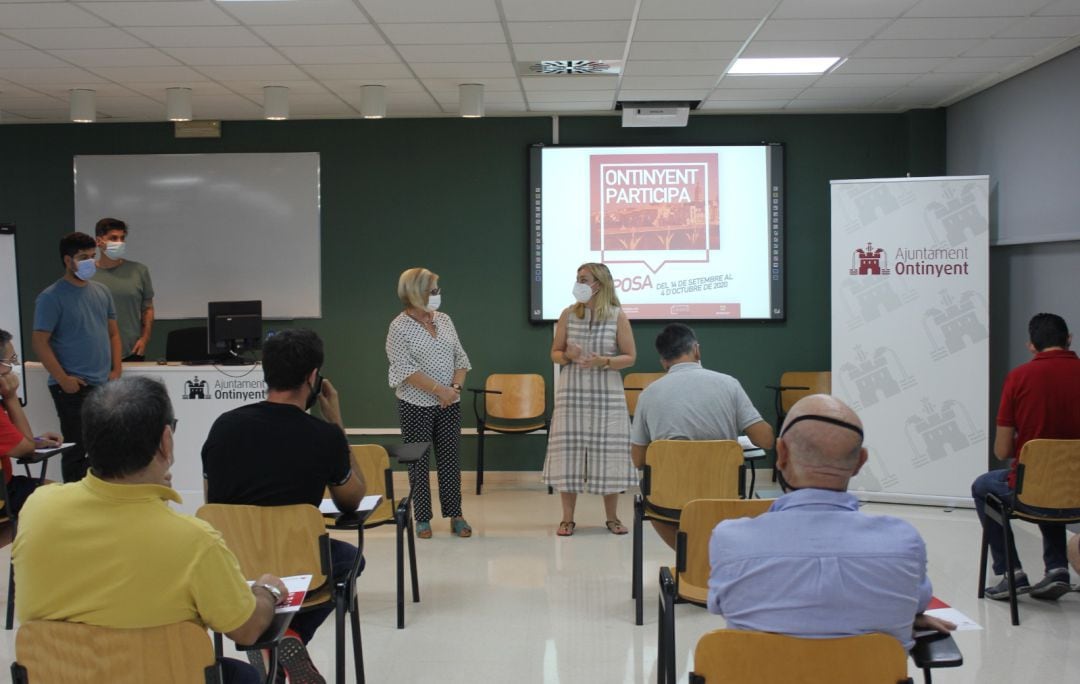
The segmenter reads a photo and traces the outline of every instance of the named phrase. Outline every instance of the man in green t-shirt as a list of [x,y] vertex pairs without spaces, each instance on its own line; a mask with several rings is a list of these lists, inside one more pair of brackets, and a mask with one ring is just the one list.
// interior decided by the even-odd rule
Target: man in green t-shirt
[[121,339],[121,353],[124,361],[143,361],[154,321],[153,288],[149,270],[144,264],[123,258],[126,250],[127,226],[123,221],[113,218],[103,218],[97,222],[95,232],[100,255],[94,280],[108,287],[113,297]]

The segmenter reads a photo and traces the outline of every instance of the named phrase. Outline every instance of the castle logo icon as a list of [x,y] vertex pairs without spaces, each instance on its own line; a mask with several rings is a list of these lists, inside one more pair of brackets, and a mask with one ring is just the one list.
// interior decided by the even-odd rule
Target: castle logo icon
[[856,248],[852,254],[852,264],[849,271],[849,275],[887,275],[891,273],[887,263],[887,257],[883,249],[873,247],[872,243],[868,242],[866,248]]
[[208,385],[206,380],[201,380],[196,376],[191,380],[185,381],[184,386],[184,391],[182,395],[182,399],[210,399],[208,392]]

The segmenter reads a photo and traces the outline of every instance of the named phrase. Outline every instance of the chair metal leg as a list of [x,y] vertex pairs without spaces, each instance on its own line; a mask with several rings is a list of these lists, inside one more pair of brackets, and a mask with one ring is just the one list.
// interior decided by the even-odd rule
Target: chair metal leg
[[405,522],[399,518],[396,522],[396,589],[397,611],[397,629],[403,629],[405,621],[404,578],[404,528]]
[[1010,520],[1009,516],[1006,513],[1002,515],[1002,527],[1005,547],[1006,563],[1006,574],[1009,592],[1009,596],[1011,620],[1013,626],[1019,625],[1018,608],[1014,572],[1011,549],[1013,543]]
[[266,679],[267,684],[276,684],[277,675],[280,664],[279,661],[277,648],[276,647],[269,650],[270,655],[269,659],[270,661],[270,665],[268,669],[267,680]]
[[223,657],[223,635],[218,632],[213,632],[213,639],[215,652],[215,656],[219,658]]
[[987,529],[984,526],[981,537],[981,546],[979,567],[978,588],[977,598],[983,599],[985,594],[986,570],[988,555],[989,543]]
[[481,493],[483,483],[484,463],[484,430],[482,425],[478,425],[477,429],[478,441],[476,483],[476,494],[478,497]]
[[365,680],[365,676],[363,659],[361,631],[358,607],[358,602],[354,594],[352,601],[352,605],[349,611],[351,618],[351,626],[353,639],[354,665],[356,680],[357,684],[364,684]]
[[420,599],[419,595],[418,574],[416,559],[414,529],[411,509],[407,521],[407,539],[409,558],[409,564],[411,577],[412,599],[414,603],[418,603]]
[[674,609],[676,598],[674,581],[668,568],[662,567],[659,574],[659,590],[658,661],[657,667],[658,673],[658,683],[663,684],[676,684],[675,618]]
[[345,673],[345,615],[346,611],[345,595],[348,590],[340,585],[335,590],[335,634],[336,638],[335,649],[335,680],[337,684],[345,684],[346,680]]
[[664,597],[662,589],[658,598],[657,642],[657,684],[667,684],[665,663],[666,655],[666,651],[664,623]]
[[632,595],[635,601],[635,625],[643,625],[643,531],[644,503],[637,496],[635,500],[632,572]]
[[6,622],[5,629],[10,630],[13,628],[15,588],[14,572],[13,561],[9,561],[9,576],[8,593],[6,611]]
[[924,684],[932,684],[932,678],[931,671],[928,667],[923,669],[924,677]]

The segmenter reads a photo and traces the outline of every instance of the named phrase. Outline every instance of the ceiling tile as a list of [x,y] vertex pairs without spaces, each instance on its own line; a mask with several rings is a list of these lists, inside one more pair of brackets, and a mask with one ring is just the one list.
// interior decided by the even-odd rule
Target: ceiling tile
[[900,16],[917,1],[915,0],[782,0],[772,17],[786,19],[793,18],[802,19],[825,18],[872,18],[877,17],[890,18]]
[[721,100],[791,100],[805,89],[801,88],[724,88],[714,91],[709,99],[710,101]]
[[311,116],[312,118],[331,117],[357,116],[359,112],[353,107],[334,95],[329,94],[317,96],[306,96],[294,99],[290,97],[290,118]]
[[515,71],[512,65],[508,62],[411,62],[410,66],[417,75],[423,78],[446,78],[515,77]]
[[409,45],[399,46],[398,50],[405,59],[410,62],[437,62],[441,61],[456,62],[510,61],[510,54],[506,44],[477,44],[473,45]]
[[550,75],[548,76],[535,76],[523,77],[521,81],[527,92],[545,91],[550,92],[563,92],[614,89],[617,85],[618,77],[607,75],[576,75],[572,76],[560,75]]
[[625,76],[697,75],[711,75],[717,78],[728,65],[729,60],[692,61],[662,60],[630,60],[624,67],[623,72]]
[[288,60],[278,51],[269,47],[220,47],[218,48],[163,48],[164,51],[182,62],[192,66],[231,65],[256,65],[285,64]]
[[778,100],[708,100],[701,105],[700,109],[704,111],[735,111],[758,112],[774,112],[784,107],[791,100],[785,99]]
[[[517,78],[493,78],[471,77],[468,82],[483,84],[485,88],[485,97],[495,92],[513,92],[520,93],[521,85]],[[462,79],[446,78],[426,78],[421,81],[431,92],[451,90],[457,92],[459,86],[462,82]]]
[[717,77],[713,76],[676,76],[672,77],[640,76],[623,76],[621,88],[634,90],[641,89],[671,90],[702,89],[711,90],[716,83]]
[[199,71],[212,79],[221,81],[238,80],[263,80],[268,82],[277,81],[307,80],[308,76],[296,67],[292,65],[264,65],[260,66],[231,65],[227,66],[208,66],[200,67]]
[[917,74],[931,71],[945,62],[947,58],[886,58],[882,59],[853,57],[846,60],[831,73],[838,74]]
[[262,106],[240,96],[232,95],[198,96],[193,95],[192,99],[194,111],[199,112],[201,116],[205,116],[216,119],[263,119]]
[[539,21],[572,20],[631,20],[636,0],[588,0],[584,2],[577,0],[547,0],[540,2],[533,0],[500,0],[508,21]]
[[95,67],[93,72],[113,81],[125,83],[154,82],[174,82],[181,83],[185,82],[206,81],[207,77],[186,66],[119,66],[115,67]]
[[978,39],[950,40],[951,39],[931,40],[880,40],[876,39],[857,49],[853,54],[858,57],[875,58],[917,58],[954,57],[973,48],[982,41]]
[[742,46],[742,42],[687,42],[683,43],[661,42],[636,42],[631,43],[630,59],[655,60],[696,60],[700,59],[709,60],[729,59],[734,57]]
[[813,112],[826,113],[859,112],[871,107],[881,99],[879,98],[870,99],[854,98],[848,98],[843,100],[832,101],[809,99],[804,100],[798,99],[792,101],[786,105],[785,110],[790,111],[801,111],[809,113]]
[[[262,80],[245,81],[241,80],[235,81],[229,80],[220,84],[226,92],[243,95],[250,98],[261,98],[263,89],[268,84]],[[295,97],[303,97],[332,95],[327,87],[317,81],[291,81],[286,84],[289,89],[290,100]],[[200,94],[207,95],[216,93],[201,89]]]
[[494,0],[361,0],[361,4],[377,23],[404,22],[471,22],[500,21]]
[[748,20],[728,20],[724,21],[710,20],[647,20],[638,22],[633,37],[634,42],[656,42],[660,41],[675,42],[686,42],[703,41],[712,42],[745,40],[757,26],[757,22]]
[[4,31],[6,35],[40,49],[120,48],[133,47],[144,47],[144,42],[116,28],[45,28],[43,29],[8,29]]
[[47,94],[62,98],[66,101],[69,97],[69,90],[76,88],[89,88],[94,90],[97,96],[105,97],[112,96],[131,96],[132,92],[129,88],[113,83],[102,82],[98,83],[70,82],[59,81],[52,83],[40,83],[35,85],[35,89]]
[[625,42],[607,42],[603,43],[515,43],[514,48],[515,57],[520,61],[537,61],[547,59],[621,59],[625,48]]
[[238,23],[207,0],[183,2],[82,2],[80,6],[117,26],[142,26],[146,27],[163,26],[199,26],[230,25]]
[[45,97],[38,92],[12,83],[4,82],[0,82],[0,103],[13,99],[30,98],[40,98]]
[[720,88],[807,88],[821,77],[817,75],[736,75],[728,74],[720,83]]
[[821,87],[816,85],[801,92],[797,99],[842,102],[849,105],[855,102],[870,102],[878,100],[896,91],[902,84],[891,86],[885,85],[873,87],[843,88]]
[[176,66],[180,63],[168,55],[156,49],[150,48],[120,48],[116,49],[96,49],[54,50],[50,53],[60,58],[86,68],[123,66],[133,64],[144,66]]
[[995,35],[995,38],[1025,38],[1048,37],[1067,37],[1076,36],[1080,31],[1080,16],[1068,17],[1043,17],[1039,16],[1021,20],[1017,22]]
[[[485,106],[505,104],[511,104],[524,105],[524,98],[520,92],[501,92],[489,93],[485,92]],[[439,103],[445,105],[449,104],[456,108],[459,101],[459,93],[456,89],[451,91],[433,91],[433,95]]]
[[264,46],[264,41],[245,27],[237,26],[206,26],[195,30],[185,27],[134,27],[127,29],[130,33],[156,47],[241,47]]
[[749,58],[780,57],[844,57],[863,43],[860,41],[843,41],[839,40],[821,41],[763,41],[753,40],[741,56]]
[[1013,18],[899,18],[876,36],[881,39],[957,39],[989,37],[1001,31],[1017,20]]
[[107,25],[102,20],[72,4],[64,3],[20,3],[16,4],[2,3],[0,7],[0,29],[15,28],[87,27],[101,27]]
[[200,95],[215,95],[228,94],[230,91],[220,84],[206,80],[171,80],[167,81],[136,83],[129,84],[130,89],[157,100],[164,101],[166,96],[165,92],[167,88],[176,87],[185,87]]
[[885,19],[847,19],[793,20],[771,19],[765,23],[761,30],[755,36],[754,41],[785,40],[848,40],[869,38],[889,22]]
[[0,68],[0,79],[4,79],[39,89],[39,84],[71,83],[78,84],[83,83],[88,84],[104,82],[102,78],[82,69],[68,66],[52,68]]
[[921,0],[904,15],[908,17],[1021,17],[1026,16],[1047,5],[1047,0]]
[[462,23],[384,23],[379,26],[391,42],[397,45],[416,44],[465,44],[505,42],[506,38],[501,24],[497,22],[464,22]]
[[761,19],[776,5],[776,0],[725,0],[721,2],[714,0],[642,0],[639,19]]
[[602,103],[594,102],[542,102],[529,105],[529,111],[540,112],[553,112],[557,113],[568,112],[592,112],[611,111],[610,106],[602,106]]
[[352,0],[305,0],[300,2],[260,1],[230,2],[225,4],[230,14],[238,18],[247,25],[281,25],[330,24],[367,24],[367,19]]
[[959,57],[951,60],[936,69],[936,73],[993,73],[1007,70],[1012,65],[1024,59],[1021,57]]
[[909,83],[915,78],[915,74],[851,74],[832,73],[823,76],[814,84],[813,88],[847,88],[851,89],[858,88],[865,88],[869,89],[887,86],[895,89]]
[[336,25],[272,26],[252,26],[252,30],[272,45],[279,46],[344,46],[367,45],[382,45],[386,43],[373,26],[365,24],[342,24]]
[[366,63],[385,63],[398,64],[400,60],[392,48],[384,45],[365,45],[367,46],[283,47],[279,48],[280,52],[296,64],[343,64]]
[[528,99],[530,103],[547,102],[554,102],[571,100],[578,102],[597,102],[601,103],[606,102],[610,104],[614,101],[615,91],[614,87],[609,89],[575,91],[571,93],[561,91],[557,92],[545,92],[541,91],[528,93]]
[[1034,13],[1038,15],[1055,16],[1080,16],[1080,0],[1060,0],[1057,2],[1052,2],[1042,9]]
[[709,89],[701,89],[679,90],[620,90],[618,97],[619,101],[641,102],[646,101],[694,101],[701,100],[708,94]]
[[44,52],[33,49],[19,49],[17,50],[0,50],[0,69],[13,68],[37,68],[70,66],[66,62]]
[[321,84],[340,97],[351,101],[351,97],[361,97],[363,87],[369,85],[381,85],[385,87],[387,96],[407,94],[420,95],[426,92],[422,84],[415,79],[372,79],[365,79],[328,80]]
[[984,78],[984,74],[976,73],[940,73],[936,72],[934,73],[921,75],[914,79],[906,87],[914,88],[926,86],[931,87],[949,87],[958,88],[968,86]]
[[511,39],[516,43],[587,42],[618,42],[627,40],[630,23],[626,21],[559,21],[555,22],[511,22],[508,26]]
[[343,80],[373,78],[409,78],[413,77],[406,65],[400,63],[348,64],[314,65],[305,65],[304,70],[316,79],[325,80]]
[[103,97],[99,95],[95,100],[95,106],[100,115],[115,117],[133,118],[142,119],[150,118],[165,119],[165,109],[163,104],[142,96],[112,97]]
[[1013,38],[990,38],[963,54],[964,57],[1021,57],[1035,55],[1059,42],[1058,38],[1029,38],[1025,39]]

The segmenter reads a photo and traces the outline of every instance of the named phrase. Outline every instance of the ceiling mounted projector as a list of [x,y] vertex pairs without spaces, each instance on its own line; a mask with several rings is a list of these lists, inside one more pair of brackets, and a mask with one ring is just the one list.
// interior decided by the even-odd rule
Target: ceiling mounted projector
[[688,102],[621,102],[622,114],[622,127],[685,127],[688,122],[688,116],[692,104]]

